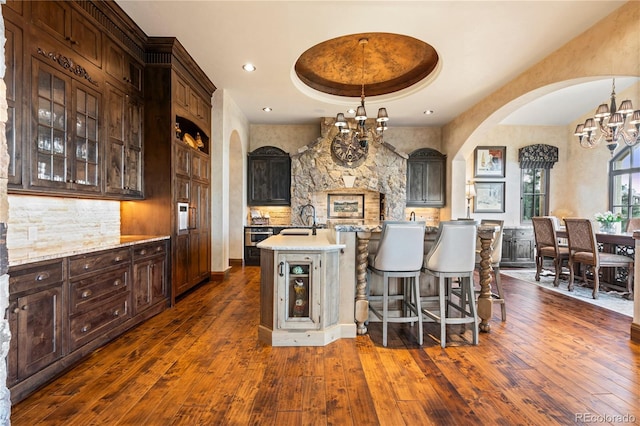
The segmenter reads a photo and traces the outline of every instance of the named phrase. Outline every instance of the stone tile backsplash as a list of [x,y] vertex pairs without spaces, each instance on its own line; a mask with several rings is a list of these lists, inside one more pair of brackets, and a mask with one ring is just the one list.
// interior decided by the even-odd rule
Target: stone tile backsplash
[[7,236],[7,243],[9,259],[27,257],[30,251],[45,248],[49,250],[58,246],[62,252],[66,243],[76,243],[120,235],[120,205],[119,201],[77,199],[39,196],[10,195],[8,199],[9,207],[9,214]]

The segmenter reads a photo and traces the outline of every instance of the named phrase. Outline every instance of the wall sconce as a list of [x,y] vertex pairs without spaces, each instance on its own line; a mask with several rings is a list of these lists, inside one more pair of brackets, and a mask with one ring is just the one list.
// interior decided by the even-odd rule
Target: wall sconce
[[466,218],[470,220],[470,213],[471,199],[476,196],[474,184],[472,181],[467,181],[466,186],[466,191],[465,191],[467,203],[467,213]]

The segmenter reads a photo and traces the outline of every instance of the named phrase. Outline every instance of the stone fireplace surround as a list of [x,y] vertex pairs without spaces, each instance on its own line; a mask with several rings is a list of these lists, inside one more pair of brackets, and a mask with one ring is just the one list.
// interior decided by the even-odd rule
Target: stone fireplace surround
[[[314,142],[299,149],[297,153],[292,155],[291,224],[295,226],[308,226],[309,222],[304,222],[300,216],[301,208],[308,203],[314,204],[318,223],[327,223],[328,208],[327,194],[365,194],[365,223],[378,223],[380,219],[380,194],[384,194],[384,218],[388,220],[404,220],[406,200],[406,172],[408,155],[395,149],[392,145],[386,142],[369,144],[369,151],[366,160],[356,167],[351,168],[337,164],[332,157],[330,145],[337,132],[333,118],[323,118],[321,124],[321,136]],[[346,186],[343,176],[355,176],[355,181],[351,189]],[[334,223],[355,223],[352,219],[338,220],[330,219]]]

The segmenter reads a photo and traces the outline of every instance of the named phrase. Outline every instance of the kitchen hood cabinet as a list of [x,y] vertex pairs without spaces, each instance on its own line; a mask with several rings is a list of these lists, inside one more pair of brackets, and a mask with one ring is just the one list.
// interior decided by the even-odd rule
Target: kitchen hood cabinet
[[171,235],[171,272],[172,302],[181,294],[210,277],[211,211],[210,163],[211,99],[215,87],[176,39],[168,37],[151,37],[147,44],[147,58],[144,75],[144,87],[154,89],[145,91],[144,104],[144,133],[146,141],[153,141],[144,151],[144,164],[145,200],[128,203],[122,208],[121,227],[123,233],[166,234]]

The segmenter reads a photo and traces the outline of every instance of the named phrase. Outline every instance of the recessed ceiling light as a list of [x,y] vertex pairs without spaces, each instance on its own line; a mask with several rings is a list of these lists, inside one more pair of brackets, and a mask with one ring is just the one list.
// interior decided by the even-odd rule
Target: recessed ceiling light
[[242,65],[242,67],[243,69],[248,72],[252,72],[256,70],[256,68],[253,64],[249,63]]
[[272,110],[272,108],[270,107],[264,107],[263,110],[265,112],[271,112]]
[[429,115],[434,114],[434,111],[432,110],[426,110],[423,112],[425,115]]

